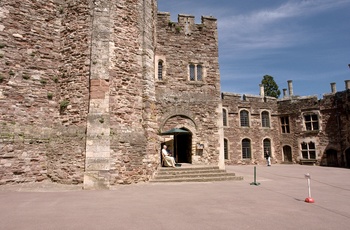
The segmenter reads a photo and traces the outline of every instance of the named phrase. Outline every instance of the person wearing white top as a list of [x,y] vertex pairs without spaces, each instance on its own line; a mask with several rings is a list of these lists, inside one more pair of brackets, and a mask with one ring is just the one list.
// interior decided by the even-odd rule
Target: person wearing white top
[[167,146],[165,145],[163,145],[162,154],[162,155],[164,162],[164,166],[176,167],[175,164],[176,164],[175,161],[174,157],[173,157],[169,154],[167,150]]

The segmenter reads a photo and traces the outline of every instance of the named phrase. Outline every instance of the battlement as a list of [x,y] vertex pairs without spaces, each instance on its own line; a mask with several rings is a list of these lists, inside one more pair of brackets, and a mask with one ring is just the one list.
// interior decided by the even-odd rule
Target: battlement
[[174,28],[176,32],[184,31],[186,35],[187,34],[191,34],[192,31],[201,31],[205,29],[206,31],[211,30],[216,31],[217,29],[217,19],[211,16],[201,16],[201,23],[196,25],[195,20],[195,16],[191,15],[183,14],[178,14],[178,21],[176,22],[171,21],[171,16],[169,12],[158,12],[157,17],[158,23],[161,27],[165,27]]

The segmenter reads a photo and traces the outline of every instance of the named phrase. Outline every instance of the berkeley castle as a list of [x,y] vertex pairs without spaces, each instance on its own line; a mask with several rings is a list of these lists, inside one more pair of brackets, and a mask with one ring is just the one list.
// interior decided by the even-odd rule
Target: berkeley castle
[[[345,91],[337,92],[333,83],[331,92],[322,98],[293,96],[291,80],[281,100],[265,96],[263,86],[258,96],[221,93],[220,86],[217,22],[213,17],[201,17],[201,24],[196,24],[193,15],[178,15],[178,22],[171,22],[169,13],[158,13],[156,0],[1,0],[0,8],[0,184],[32,182],[46,180],[67,184],[82,184],[85,189],[106,188],[120,184],[128,184],[149,181],[160,166],[160,146],[166,142],[175,154],[177,162],[195,165],[214,165],[224,169],[227,164],[264,164],[264,151],[270,151],[274,163],[301,163],[345,167],[350,167],[350,144],[349,115],[350,83],[346,81]],[[174,127],[186,131],[180,135],[161,135]]]

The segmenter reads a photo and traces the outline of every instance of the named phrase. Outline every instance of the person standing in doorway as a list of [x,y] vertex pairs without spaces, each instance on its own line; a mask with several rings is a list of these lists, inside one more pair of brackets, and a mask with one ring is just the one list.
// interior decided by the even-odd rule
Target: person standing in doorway
[[271,157],[269,152],[266,148],[265,153],[265,157],[267,162],[267,166],[271,166]]

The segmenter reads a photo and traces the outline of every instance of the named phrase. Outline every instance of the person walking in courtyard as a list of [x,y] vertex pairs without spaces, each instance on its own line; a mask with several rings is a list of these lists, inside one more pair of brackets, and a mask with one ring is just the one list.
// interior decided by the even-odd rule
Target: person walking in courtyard
[[265,150],[265,157],[267,162],[267,166],[271,166],[271,159],[270,154],[268,150]]
[[176,164],[175,161],[174,157],[171,156],[167,150],[167,146],[165,145],[163,145],[162,154],[164,165],[165,166],[170,166],[174,168],[176,167],[175,164]]

